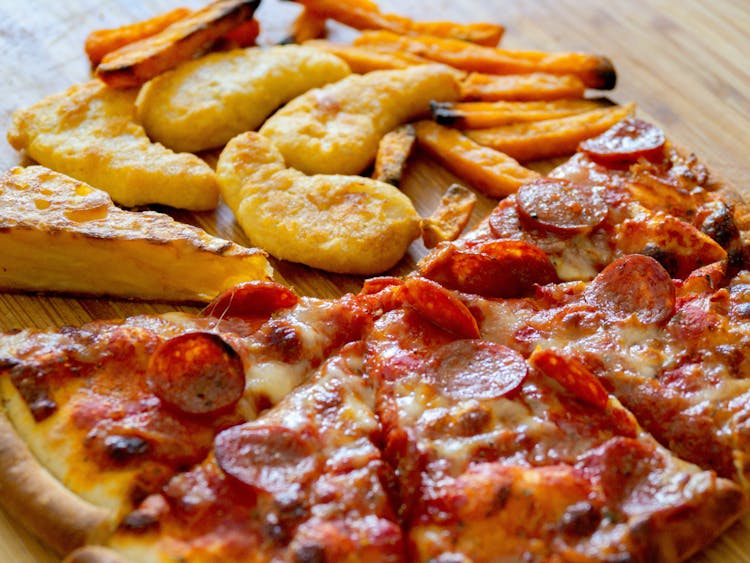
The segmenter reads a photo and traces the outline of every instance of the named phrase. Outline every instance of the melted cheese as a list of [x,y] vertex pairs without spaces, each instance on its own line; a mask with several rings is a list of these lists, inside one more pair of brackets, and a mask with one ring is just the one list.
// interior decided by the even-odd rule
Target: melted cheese
[[[6,414],[23,440],[40,463],[44,467],[70,490],[95,505],[111,509],[121,516],[131,508],[128,501],[137,471],[124,469],[103,471],[83,453],[81,445],[86,436],[69,421],[70,411],[63,405],[49,417],[38,423],[34,420],[28,407],[7,376],[0,379],[0,390]],[[68,395],[72,394],[77,386],[73,385],[65,390]]]

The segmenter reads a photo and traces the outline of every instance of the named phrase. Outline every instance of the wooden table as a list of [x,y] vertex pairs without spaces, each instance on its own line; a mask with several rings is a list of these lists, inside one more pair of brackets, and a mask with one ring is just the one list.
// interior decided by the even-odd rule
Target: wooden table
[[[746,0],[631,0],[622,3],[609,0],[379,0],[382,9],[419,18],[501,22],[508,28],[503,43],[508,48],[551,50],[578,50],[606,54],[613,60],[618,72],[618,86],[609,96],[618,102],[637,101],[640,112],[662,123],[671,138],[696,152],[708,165],[750,198],[750,17],[750,3]],[[200,5],[196,0],[0,0],[0,129],[7,130],[11,112],[90,77],[82,46],[87,33],[93,29],[121,25],[182,5]],[[24,327],[82,323],[94,318],[110,318],[176,309],[171,305],[0,294],[0,331]],[[443,189],[455,178],[420,155],[409,168],[404,187],[421,213],[430,213]],[[325,275],[303,267],[275,262],[280,275],[302,294],[329,296],[357,290],[362,280],[357,277]],[[56,557],[0,511],[0,561],[58,561]],[[750,561],[750,515],[736,524],[695,561]],[[280,38],[299,7],[276,0],[265,0],[258,13],[267,42]],[[213,213],[194,215],[177,213],[176,217],[197,223],[213,233],[247,243],[224,207]],[[24,160],[8,145],[0,141],[0,166],[3,170]],[[425,250],[416,242],[394,272],[405,273]],[[475,219],[494,204],[489,200],[483,200]],[[333,35],[345,38],[349,32],[336,27]],[[186,305],[182,310],[197,310]]]

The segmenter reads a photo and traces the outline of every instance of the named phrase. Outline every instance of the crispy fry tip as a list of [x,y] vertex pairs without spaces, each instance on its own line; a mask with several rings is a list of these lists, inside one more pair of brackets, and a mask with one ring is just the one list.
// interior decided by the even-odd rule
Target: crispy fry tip
[[458,117],[455,112],[451,109],[451,105],[443,102],[430,101],[430,107],[431,113],[434,121],[439,124],[449,126],[455,123]]
[[602,56],[596,69],[595,74],[598,80],[598,83],[595,87],[602,90],[611,90],[615,88],[617,79],[616,71],[612,62],[608,57]]

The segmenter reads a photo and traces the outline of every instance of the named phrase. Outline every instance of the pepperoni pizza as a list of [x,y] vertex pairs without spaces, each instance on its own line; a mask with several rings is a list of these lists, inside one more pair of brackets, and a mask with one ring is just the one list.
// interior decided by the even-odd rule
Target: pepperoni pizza
[[480,225],[461,240],[439,244],[408,277],[367,279],[361,293],[332,300],[300,298],[280,284],[253,282],[228,290],[196,317],[177,313],[44,331],[25,331],[0,337],[0,387],[6,414],[0,421],[0,476],[3,503],[47,542],[77,561],[679,561],[704,548],[746,509],[750,465],[750,266],[746,207],[694,159],[671,145],[657,127],[633,118],[584,143],[573,159],[504,199]]

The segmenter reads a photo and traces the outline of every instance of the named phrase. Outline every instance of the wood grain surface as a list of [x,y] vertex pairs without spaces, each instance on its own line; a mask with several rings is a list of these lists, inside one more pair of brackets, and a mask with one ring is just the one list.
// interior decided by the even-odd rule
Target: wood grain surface
[[[637,101],[639,113],[660,123],[675,142],[694,151],[710,168],[735,186],[748,199],[750,193],[750,0],[630,0],[622,3],[603,0],[379,0],[382,9],[420,19],[451,19],[457,21],[489,21],[503,23],[507,29],[502,45],[508,48],[548,50],[576,50],[607,54],[613,61],[618,73],[618,87],[608,95],[617,102]],[[0,129],[7,130],[12,111],[89,78],[90,70],[82,48],[86,36],[93,29],[118,26],[184,5],[195,7],[201,2],[182,0],[0,0]],[[177,309],[195,311],[196,307],[122,301],[0,294],[0,330],[82,323],[95,318],[111,318]],[[410,164],[403,186],[420,213],[429,214],[453,176],[421,154]],[[327,275],[293,264],[273,262],[281,277],[301,294],[328,297],[359,289],[362,279],[353,276]],[[0,511],[0,562],[57,561],[57,557]],[[737,523],[694,561],[729,562],[750,561],[750,516]],[[261,41],[271,43],[281,38],[299,6],[277,0],[265,0],[258,12],[264,31]],[[174,212],[176,218],[202,226],[212,233],[247,244],[228,210],[221,206],[216,212],[197,214]],[[4,142],[0,141],[0,169],[27,162]],[[393,273],[406,273],[425,250],[417,241]],[[476,220],[496,203],[485,198],[474,215]],[[350,38],[351,31],[331,25],[333,38]]]

